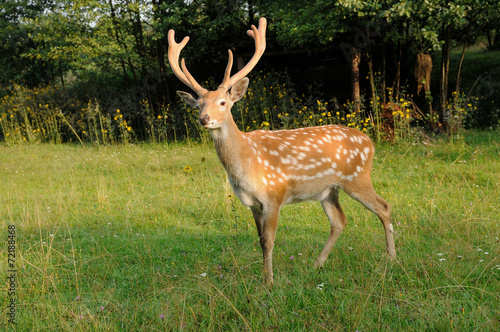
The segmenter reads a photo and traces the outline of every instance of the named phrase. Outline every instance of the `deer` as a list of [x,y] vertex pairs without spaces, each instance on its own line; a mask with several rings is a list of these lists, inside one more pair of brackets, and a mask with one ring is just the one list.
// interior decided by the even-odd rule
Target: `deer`
[[284,130],[260,130],[245,132],[239,130],[231,114],[231,107],[244,96],[250,83],[247,76],[256,65],[265,51],[267,20],[261,17],[257,29],[253,24],[247,33],[255,42],[255,53],[246,65],[232,76],[233,52],[228,50],[229,58],[222,82],[215,91],[209,91],[199,85],[189,72],[183,58],[179,67],[179,54],[190,39],[187,35],[179,44],[175,40],[175,30],[168,31],[168,58],[172,70],[178,79],[194,91],[195,95],[181,91],[176,92],[191,107],[199,109],[199,123],[210,132],[219,159],[226,171],[232,189],[243,205],[250,208],[255,222],[263,255],[265,281],[269,286],[274,284],[272,259],[279,214],[283,205],[308,201],[320,201],[323,209],[329,220],[331,229],[327,241],[314,264],[315,268],[322,268],[347,222],[339,202],[339,193],[341,189],[376,215],[384,226],[388,259],[393,262],[396,258],[390,204],[376,194],[372,186],[371,173],[375,147],[367,135],[355,129],[339,125],[330,125]]

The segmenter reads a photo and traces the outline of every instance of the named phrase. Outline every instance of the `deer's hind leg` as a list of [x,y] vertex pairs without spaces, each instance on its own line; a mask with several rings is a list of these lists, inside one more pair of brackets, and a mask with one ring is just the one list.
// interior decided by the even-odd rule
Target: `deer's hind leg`
[[339,188],[332,188],[331,192],[325,199],[321,201],[322,206],[329,220],[331,227],[331,231],[326,243],[317,260],[314,265],[317,268],[323,267],[323,265],[327,258],[335,243],[342,232],[347,222],[347,220],[340,206],[339,199]]
[[384,228],[386,239],[388,257],[392,260],[396,260],[396,255],[395,244],[393,235],[394,231],[391,219],[391,205],[381,197],[374,191],[370,178],[362,180],[362,179],[345,188],[346,193],[361,203],[369,210],[376,214],[382,223]]

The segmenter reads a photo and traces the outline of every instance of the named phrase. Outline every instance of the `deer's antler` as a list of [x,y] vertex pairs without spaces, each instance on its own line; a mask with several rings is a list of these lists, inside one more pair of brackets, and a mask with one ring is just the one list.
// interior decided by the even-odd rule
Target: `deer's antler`
[[182,70],[179,66],[179,57],[180,53],[190,39],[186,36],[179,44],[175,42],[175,30],[169,30],[168,35],[168,40],[169,44],[168,55],[169,62],[174,73],[182,82],[188,86],[200,96],[204,95],[208,91],[200,86],[186,68],[184,59],[181,60],[181,64]]
[[[231,77],[231,72],[233,61],[233,55],[230,49],[228,50],[229,58],[223,81],[219,86],[227,91],[235,84],[244,77],[255,67],[265,50],[266,46],[265,33],[266,35],[267,22],[265,18],[261,18],[259,21],[259,26],[258,30],[254,25],[251,26],[251,30],[246,31],[248,35],[255,40],[255,53],[251,59],[244,68]],[[168,41],[169,43],[168,56],[171,67],[175,75],[184,83],[196,92],[200,97],[208,91],[200,86],[186,68],[184,59],[181,60],[181,67],[179,67],[179,56],[181,51],[185,46],[189,40],[189,37],[185,37],[180,43],[175,43],[175,31],[171,29],[168,33]]]
[[266,46],[265,33],[266,35],[267,22],[265,18],[261,18],[259,21],[259,26],[258,30],[253,24],[251,27],[252,30],[248,30],[247,33],[249,36],[255,40],[255,52],[253,56],[246,66],[237,73],[231,77],[230,74],[232,68],[233,60],[233,55],[231,51],[232,50],[228,50],[229,56],[228,64],[227,65],[223,82],[218,87],[228,90],[235,84],[240,80],[246,76],[256,65],[263,54],[265,50]]

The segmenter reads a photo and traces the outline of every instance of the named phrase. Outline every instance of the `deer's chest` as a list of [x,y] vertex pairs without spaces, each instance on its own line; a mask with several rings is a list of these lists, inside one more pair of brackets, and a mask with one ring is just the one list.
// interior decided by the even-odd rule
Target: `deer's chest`
[[240,200],[244,206],[251,207],[259,204],[259,200],[257,199],[255,191],[251,189],[251,185],[249,183],[245,183],[245,181],[239,181],[233,178],[228,173],[230,183],[235,194]]

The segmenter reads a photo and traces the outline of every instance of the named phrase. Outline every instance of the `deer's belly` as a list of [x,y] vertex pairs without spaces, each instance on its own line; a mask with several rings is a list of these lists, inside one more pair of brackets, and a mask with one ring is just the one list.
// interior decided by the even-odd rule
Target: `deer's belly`
[[284,204],[291,204],[303,202],[308,201],[321,201],[327,198],[330,194],[332,190],[332,188],[328,187],[326,188],[318,191],[314,191],[314,190],[297,193],[293,193],[286,197]]

